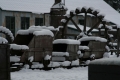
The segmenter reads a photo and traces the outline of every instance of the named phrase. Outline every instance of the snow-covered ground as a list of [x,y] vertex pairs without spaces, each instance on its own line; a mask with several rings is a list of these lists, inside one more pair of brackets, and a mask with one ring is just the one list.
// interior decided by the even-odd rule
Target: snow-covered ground
[[20,70],[22,71],[15,72],[11,72],[11,80],[88,80],[88,67],[79,67],[77,68],[67,69],[59,68],[53,69],[49,71],[39,70],[35,70],[25,69]]

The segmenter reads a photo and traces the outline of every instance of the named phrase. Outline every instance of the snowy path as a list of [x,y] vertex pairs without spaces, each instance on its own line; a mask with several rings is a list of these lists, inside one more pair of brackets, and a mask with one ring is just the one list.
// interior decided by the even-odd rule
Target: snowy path
[[16,72],[12,72],[11,75],[11,80],[89,80],[87,79],[88,77],[88,67],[81,67],[77,68],[67,69],[60,68],[48,71],[38,70],[32,70],[24,69],[20,71]]

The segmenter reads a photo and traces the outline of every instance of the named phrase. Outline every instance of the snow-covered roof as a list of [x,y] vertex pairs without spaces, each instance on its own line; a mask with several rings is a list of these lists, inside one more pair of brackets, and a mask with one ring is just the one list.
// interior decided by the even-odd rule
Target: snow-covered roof
[[[3,10],[19,11],[25,11],[35,13],[49,13],[50,11],[50,9],[54,3],[54,0],[0,0],[0,8]],[[92,7],[96,9],[100,10],[100,13],[105,14],[105,19],[109,20],[110,21],[119,25],[120,25],[120,21],[119,23],[120,18],[120,14],[105,2],[102,0],[66,0],[65,3],[66,7],[68,8],[68,12],[67,13],[71,12],[70,11],[70,10],[74,10],[78,7],[82,7],[84,6],[88,7]]]
[[68,39],[57,39],[53,41],[53,44],[60,44],[58,43],[63,44],[78,44],[79,46],[80,42],[78,40]]

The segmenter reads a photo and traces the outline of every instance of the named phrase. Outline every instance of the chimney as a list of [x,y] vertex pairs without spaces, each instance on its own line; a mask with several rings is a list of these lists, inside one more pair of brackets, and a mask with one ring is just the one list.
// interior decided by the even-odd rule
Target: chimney
[[61,0],[55,0],[55,1],[54,5],[61,2]]

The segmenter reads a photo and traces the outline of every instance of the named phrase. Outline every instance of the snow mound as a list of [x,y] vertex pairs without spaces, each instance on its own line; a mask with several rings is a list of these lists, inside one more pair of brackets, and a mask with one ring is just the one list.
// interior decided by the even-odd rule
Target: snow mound
[[5,44],[9,42],[5,39],[6,38],[1,37],[0,38],[0,44]]

